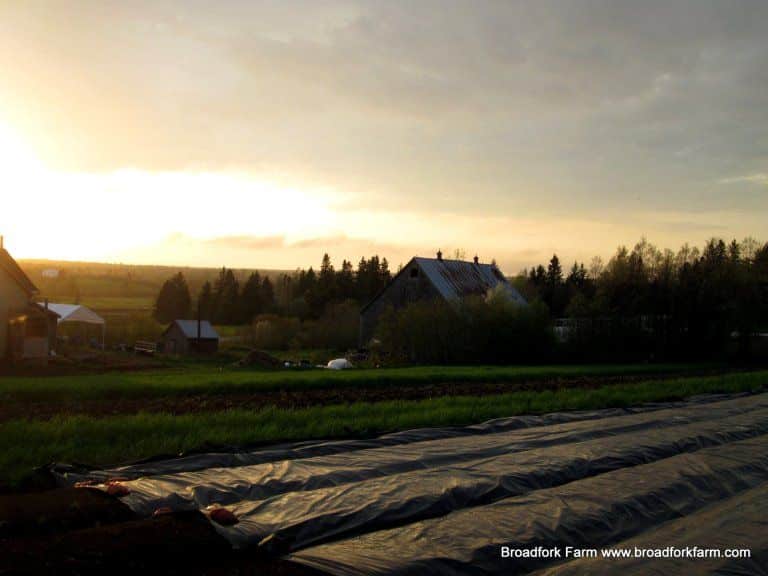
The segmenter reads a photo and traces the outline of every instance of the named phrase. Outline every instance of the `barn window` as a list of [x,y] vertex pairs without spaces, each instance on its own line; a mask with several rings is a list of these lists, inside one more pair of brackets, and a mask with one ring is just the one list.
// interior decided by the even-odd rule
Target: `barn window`
[[418,277],[418,268],[415,267],[410,270],[410,276],[411,278],[415,278]]

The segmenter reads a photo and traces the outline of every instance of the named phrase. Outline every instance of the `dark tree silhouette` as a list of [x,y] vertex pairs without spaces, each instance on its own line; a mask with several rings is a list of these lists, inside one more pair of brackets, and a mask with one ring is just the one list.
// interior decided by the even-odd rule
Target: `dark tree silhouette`
[[213,321],[218,324],[230,325],[239,323],[241,314],[240,305],[240,297],[239,284],[232,270],[226,268],[222,268],[213,288],[214,299],[215,307],[213,317]]
[[215,300],[211,283],[207,280],[203,285],[198,295],[197,307],[197,311],[200,315],[201,319],[212,320],[215,309]]
[[188,286],[183,274],[179,272],[166,281],[161,288],[156,300],[153,312],[154,318],[160,322],[165,323],[170,322],[176,319],[181,319],[185,318],[189,315],[191,303],[191,298]]
[[257,272],[253,272],[248,278],[244,284],[242,289],[240,310],[243,322],[249,322],[256,316],[265,310],[265,302],[263,298],[262,280],[261,275]]

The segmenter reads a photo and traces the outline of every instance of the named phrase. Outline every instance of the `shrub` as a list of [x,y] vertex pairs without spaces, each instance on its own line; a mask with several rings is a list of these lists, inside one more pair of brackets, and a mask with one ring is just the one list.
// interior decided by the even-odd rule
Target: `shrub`
[[122,315],[112,315],[106,316],[106,330],[105,334],[107,346],[124,345],[131,346],[138,340],[145,340],[154,341],[158,340],[166,325],[159,323],[149,315],[143,312],[132,312]]
[[305,320],[295,343],[296,347],[301,348],[345,350],[356,347],[359,333],[359,305],[353,299],[341,302],[329,304],[319,319],[315,320]]
[[486,298],[472,297],[457,302],[433,301],[415,303],[397,311],[389,310],[383,315],[378,327],[377,336],[381,343],[380,352],[396,361],[448,364],[455,363],[473,364],[488,363],[530,363],[544,360],[552,352],[553,340],[547,308],[538,302],[524,307],[508,299],[501,293],[491,293]]
[[296,318],[282,317],[272,314],[258,315],[252,325],[252,343],[256,348],[272,350],[285,350],[289,348],[296,337],[300,329],[300,321]]

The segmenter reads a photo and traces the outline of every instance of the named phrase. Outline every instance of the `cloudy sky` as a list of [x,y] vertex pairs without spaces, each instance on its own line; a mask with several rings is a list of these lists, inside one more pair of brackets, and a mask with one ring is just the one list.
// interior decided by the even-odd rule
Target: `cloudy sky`
[[134,262],[288,268],[317,264],[326,250],[338,261],[378,252],[396,263],[441,249],[496,259],[507,273],[546,260],[554,250],[567,261],[612,253],[619,244],[632,244],[643,235],[658,245],[702,244],[709,236],[768,238],[768,1],[743,1],[414,1],[68,1],[0,0],[0,231],[16,256]]

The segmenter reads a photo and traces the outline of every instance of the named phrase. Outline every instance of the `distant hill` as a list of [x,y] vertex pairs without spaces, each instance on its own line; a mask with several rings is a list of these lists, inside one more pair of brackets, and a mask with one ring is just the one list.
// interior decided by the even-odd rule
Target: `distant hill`
[[[18,260],[19,264],[40,290],[42,298],[63,302],[79,302],[100,310],[150,310],[164,281],[177,272],[183,272],[194,298],[205,281],[214,282],[220,272],[218,268],[121,264],[42,260]],[[243,281],[255,270],[273,280],[292,271],[263,269],[233,269],[238,280]]]

